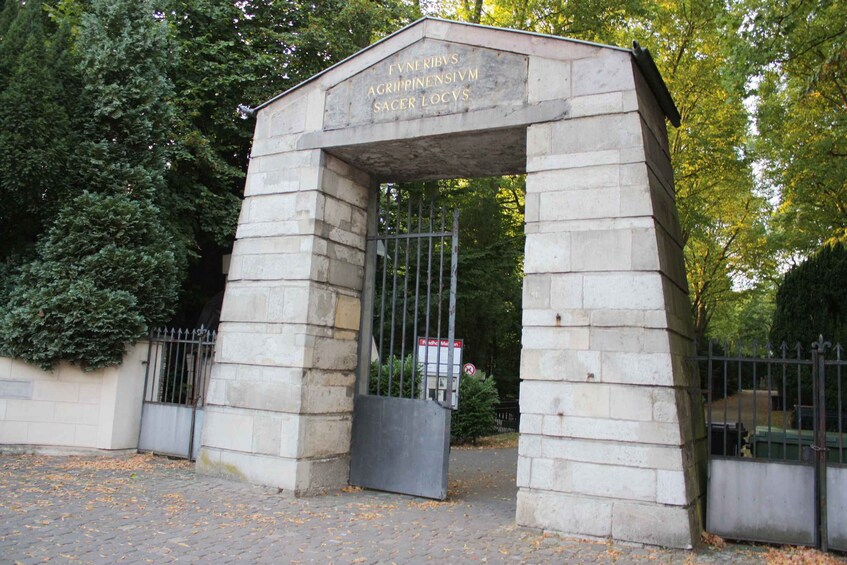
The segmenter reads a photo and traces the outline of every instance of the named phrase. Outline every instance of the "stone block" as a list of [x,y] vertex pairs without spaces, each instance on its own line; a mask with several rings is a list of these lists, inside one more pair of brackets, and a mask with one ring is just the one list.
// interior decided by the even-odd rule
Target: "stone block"
[[552,169],[535,172],[527,175],[526,184],[527,193],[561,192],[571,190],[580,190],[600,188],[616,187],[620,186],[620,165],[599,165],[582,167],[574,169]]
[[[561,459],[606,465],[610,465],[674,471],[682,471],[683,465],[681,453],[677,446],[665,446],[612,441],[602,442],[584,439],[543,436],[541,439],[540,452],[538,456],[550,459]],[[541,420],[540,416],[533,417]]]
[[[19,399],[28,400],[33,398],[34,383],[39,381],[22,380],[2,379],[0,382],[0,398],[11,399]],[[45,382],[52,383],[52,381],[43,381]]]
[[299,411],[301,398],[301,386],[284,382],[267,382],[247,380],[239,380],[226,383],[226,405],[236,408],[241,408],[265,411],[295,413]]
[[610,412],[613,419],[648,421],[653,420],[654,387],[619,386],[611,386],[610,399]]
[[99,423],[99,406],[91,406],[83,404],[64,402],[57,402],[54,407],[53,421],[59,423],[88,425],[95,426]]
[[55,402],[14,399],[6,399],[6,419],[11,421],[28,422],[53,422]]
[[555,234],[528,234],[526,238],[526,248],[524,264],[524,272],[528,274],[539,273],[558,273],[570,271],[570,234],[564,233]]
[[344,456],[324,459],[297,461],[297,482],[296,495],[305,496],[324,493],[328,490],[340,489],[348,484],[349,470],[349,456]]
[[341,417],[333,416],[316,415],[303,417],[300,430],[300,447],[298,451],[298,458],[314,459],[348,455],[350,451],[351,429],[351,418],[347,415]]
[[626,52],[618,52],[606,51],[601,56],[582,59],[577,60],[573,62],[572,76],[573,86],[573,95],[578,96],[636,89],[632,60],[630,54]]
[[311,278],[313,269],[320,258],[301,253],[285,255],[283,260],[279,257],[265,254],[259,255],[243,255],[232,259],[229,280],[253,280],[257,281],[282,280],[307,280]]
[[551,170],[559,170],[577,168],[586,168],[590,167],[643,161],[643,154],[627,154],[625,159],[621,149],[608,149],[610,150],[582,151],[570,153],[557,153],[539,156],[528,156],[526,170],[529,174]]
[[221,313],[221,319],[229,321],[241,321],[245,322],[256,321],[263,322],[268,320],[268,301],[269,289],[255,286],[240,286],[232,284],[227,287]]
[[12,375],[12,358],[0,356],[0,379],[6,380],[11,379]]
[[521,355],[521,365],[520,374],[523,379],[544,380],[563,380],[583,382],[587,379],[587,374],[592,374],[599,378],[601,374],[601,352],[589,351],[547,350],[535,350],[523,349]]
[[31,421],[27,427],[27,436],[26,443],[33,445],[37,445],[74,446],[75,436],[75,430],[73,425],[41,421]]
[[598,230],[574,232],[571,237],[571,266],[574,271],[624,271],[632,269],[634,244],[632,230],[622,230]]
[[301,413],[317,414],[352,413],[353,407],[353,389],[354,375],[345,372],[347,384],[339,386],[305,386],[302,390]]
[[203,446],[248,453],[252,451],[253,437],[253,424],[254,416],[248,412],[213,406],[207,406],[205,411],[202,441]]
[[313,362],[313,367],[319,369],[328,369],[344,371],[352,371],[357,367],[358,361],[358,345],[356,341],[320,338],[315,340],[315,346]]
[[98,426],[90,425],[74,425],[74,441],[73,445],[76,447],[83,447],[98,448],[97,442],[98,434]]
[[649,329],[637,326],[623,327],[595,327],[591,329],[590,337],[591,349],[601,351],[657,353],[671,353],[668,331],[660,329]]
[[546,491],[533,491],[522,488],[518,490],[516,518],[518,525],[556,531],[566,534],[599,537],[608,537],[612,532],[612,501],[592,497],[571,495]]
[[527,82],[528,100],[530,104],[546,100],[567,99],[571,97],[571,85],[570,81],[571,67],[571,62],[537,57],[530,57],[528,67],[528,78]]
[[631,266],[632,270],[641,271],[656,271],[661,268],[660,261],[660,253],[657,238],[660,237],[654,229],[640,229],[631,231],[631,248],[632,262]]
[[547,192],[540,194],[539,199],[540,203],[539,222],[548,222],[616,217],[619,212],[619,188],[613,188],[600,188],[588,190],[571,190],[559,192]]
[[685,506],[691,502],[687,494],[686,488],[685,473],[680,470],[657,470],[657,502],[670,505]]
[[665,308],[664,291],[661,278],[658,274],[629,272],[631,273],[616,273],[588,274],[584,275],[583,294],[585,308],[642,310],[659,310]]
[[201,448],[197,459],[196,468],[198,473],[238,480],[250,483],[275,487],[287,491],[291,494],[295,493],[297,470],[297,464],[295,460],[258,454],[246,453],[216,449],[205,446]]
[[550,303],[550,307],[554,309],[579,309],[583,307],[583,276],[580,274],[557,274],[551,278]]
[[531,349],[557,349],[584,350],[589,348],[589,329],[586,327],[524,327],[522,333],[522,344],[524,348]]
[[520,423],[520,442],[524,441],[525,437],[531,437],[531,434],[542,434],[542,416],[525,413],[522,411]]
[[569,488],[564,490],[575,493],[593,496],[627,500],[637,500],[652,502],[656,500],[656,471],[652,469],[639,468],[604,464],[600,465],[588,463],[555,460],[554,467],[563,467],[559,475],[567,473],[570,480]]
[[527,156],[545,155],[549,154],[551,141],[551,128],[550,124],[532,124],[527,129]]
[[550,277],[546,275],[531,274],[524,277],[523,286],[522,302],[523,308],[546,308],[550,306]]
[[6,408],[6,400],[4,399],[0,399],[0,421],[5,420]]
[[532,459],[527,457],[519,456],[517,466],[516,482],[518,487],[529,487]]
[[32,400],[53,401],[71,403],[76,403],[79,399],[79,391],[80,383],[72,382],[64,382],[57,380],[43,380],[33,382],[32,395]]
[[275,137],[295,133],[303,132],[306,128],[307,108],[308,99],[306,95],[297,97],[287,97],[282,106],[275,106],[273,112],[270,116],[268,133],[269,137]]
[[635,109],[633,108],[624,109],[624,91],[615,92],[574,97],[570,99],[571,108],[570,117],[574,118],[610,114],[615,114]]
[[524,309],[522,313],[522,324],[524,328],[535,327],[535,326],[546,327],[560,326],[563,327],[584,327],[589,325],[590,319],[590,312],[586,310],[573,309],[546,308],[548,309]]
[[541,445],[542,437],[539,435],[534,435],[522,434],[519,439],[518,455],[526,457],[537,458],[541,456]]
[[672,424],[656,422],[642,422],[597,418],[569,417],[553,415],[544,417],[542,427],[543,434],[549,436],[621,442],[676,446],[681,446],[684,439],[677,424]]
[[691,537],[691,532],[697,531],[692,522],[691,509],[687,508],[630,502],[619,501],[614,503],[612,518],[612,535],[614,539],[659,546],[686,549],[692,548],[697,541]]
[[245,363],[261,365],[294,367],[303,363],[308,353],[304,347],[297,345],[295,333],[284,333],[272,334],[237,332],[219,333],[218,346],[220,350],[219,361],[226,363]]
[[0,443],[5,444],[24,444],[28,442],[28,423],[5,420],[0,422]]
[[636,113],[628,113],[586,117],[555,122],[552,127],[551,153],[556,154],[570,154],[614,150],[632,147],[640,147],[642,143],[642,132],[640,116]]
[[251,452],[276,456],[280,454],[282,426],[283,418],[276,415],[264,413],[258,413],[253,417],[252,440],[252,445]]
[[532,414],[605,418],[610,417],[610,387],[604,384],[595,382],[589,383],[557,382],[523,380],[520,386],[520,405],[522,414]]
[[602,381],[607,382],[613,382],[629,384],[673,386],[674,362],[672,356],[666,353],[611,352],[602,352]]
[[359,298],[343,295],[339,295],[337,300],[334,324],[336,328],[346,329],[358,331],[360,323],[361,305]]

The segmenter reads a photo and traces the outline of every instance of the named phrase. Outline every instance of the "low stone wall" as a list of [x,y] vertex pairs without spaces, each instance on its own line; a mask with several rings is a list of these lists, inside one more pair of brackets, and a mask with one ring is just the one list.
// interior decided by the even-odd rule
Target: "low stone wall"
[[18,360],[0,357],[0,446],[30,446],[112,450],[137,448],[142,400],[147,343],[143,342],[130,347],[122,365],[87,373],[73,365],[62,363],[50,372]]

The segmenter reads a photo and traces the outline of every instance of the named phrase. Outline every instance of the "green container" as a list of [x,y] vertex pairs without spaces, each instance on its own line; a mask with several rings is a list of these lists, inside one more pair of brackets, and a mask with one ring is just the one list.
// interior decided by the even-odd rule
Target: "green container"
[[[787,429],[763,426],[757,426],[755,432],[750,439],[752,453],[753,457],[777,460],[800,461],[804,450],[809,452],[814,439],[814,432],[810,430]],[[847,434],[840,434],[836,432],[827,432],[826,437],[828,462],[839,463],[847,463]],[[842,440],[843,449],[839,452],[839,436],[844,436]]]

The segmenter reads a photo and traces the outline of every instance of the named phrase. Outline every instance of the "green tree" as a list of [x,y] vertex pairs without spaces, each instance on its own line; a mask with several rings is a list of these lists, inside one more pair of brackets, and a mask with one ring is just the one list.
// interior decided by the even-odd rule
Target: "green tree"
[[[781,355],[783,343],[788,357],[795,357],[798,345],[803,357],[808,358],[812,344],[821,337],[835,345],[847,343],[847,290],[843,283],[847,275],[847,244],[839,242],[825,246],[805,261],[787,272],[777,291],[771,333],[771,341],[777,355]],[[807,367],[803,367],[800,372],[789,371],[785,385],[789,405],[798,404],[812,404],[812,381]],[[839,405],[838,391],[842,387],[837,378],[828,378],[826,384],[826,403],[829,408],[837,409]],[[847,398],[847,390],[843,390],[839,406],[843,407]],[[799,377],[801,386],[796,385]]]
[[72,117],[73,105],[67,102],[78,98],[78,89],[64,69],[68,64],[68,39],[65,33],[50,22],[41,0],[23,3],[7,2],[0,18],[0,149],[0,260],[14,254],[26,254],[72,188],[75,175],[77,138]]
[[817,249],[822,243],[847,236],[847,14],[842,3],[829,0],[819,2],[771,0],[745,0],[737,3],[739,36],[735,50],[740,82],[745,80],[755,106],[757,131],[756,157],[761,161],[764,178],[780,201],[775,226],[779,229],[780,243],[787,257],[809,254]]
[[8,304],[0,319],[0,343],[4,352],[47,368],[64,359],[91,369],[120,363],[127,344],[144,336],[153,325],[166,321],[175,302],[178,279],[176,265],[167,232],[161,228],[158,211],[153,205],[121,193],[110,195],[85,192],[62,208],[50,229],[37,245],[37,259],[27,264],[11,279],[13,285],[8,295]]

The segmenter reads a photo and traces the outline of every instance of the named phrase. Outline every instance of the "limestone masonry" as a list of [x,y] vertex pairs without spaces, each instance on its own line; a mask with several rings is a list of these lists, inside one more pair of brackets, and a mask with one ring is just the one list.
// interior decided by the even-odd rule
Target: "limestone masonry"
[[686,283],[665,124],[668,97],[630,51],[571,40],[424,18],[258,108],[252,155],[221,319],[216,361],[209,392],[198,471],[307,494],[344,486],[347,481],[369,204],[380,182],[526,173],[526,240],[521,377],[521,431],[518,473],[517,523],[577,535],[689,548],[701,533],[705,457],[705,433],[700,400],[685,362],[691,337]]

